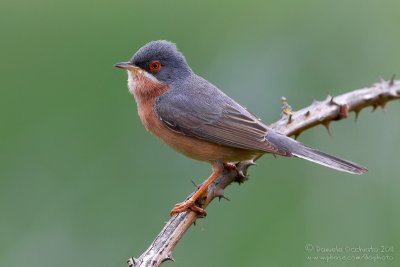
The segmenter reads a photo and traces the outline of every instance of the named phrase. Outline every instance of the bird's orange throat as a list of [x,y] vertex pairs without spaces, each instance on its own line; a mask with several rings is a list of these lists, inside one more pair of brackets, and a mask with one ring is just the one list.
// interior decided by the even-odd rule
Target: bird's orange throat
[[135,98],[138,104],[145,104],[142,102],[153,101],[157,97],[163,93],[168,90],[168,86],[160,82],[154,77],[150,74],[142,70],[128,70],[128,87],[130,92]]

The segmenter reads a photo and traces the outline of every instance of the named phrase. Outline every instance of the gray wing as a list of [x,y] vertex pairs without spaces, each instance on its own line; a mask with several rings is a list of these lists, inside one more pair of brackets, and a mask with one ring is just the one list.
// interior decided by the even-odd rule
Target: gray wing
[[265,138],[269,129],[259,119],[244,108],[208,82],[200,80],[196,87],[196,91],[185,90],[185,88],[175,88],[157,98],[154,109],[160,120],[164,122],[167,127],[174,131],[179,133],[219,144],[238,148],[263,151],[281,155],[289,156],[290,152],[280,149],[274,144],[270,142]]
[[264,124],[255,116],[204,79],[198,77],[194,81],[190,79],[190,84],[182,84],[179,88],[174,88],[157,98],[154,109],[159,118],[172,130],[182,134],[205,140],[223,145],[245,149],[263,151],[286,156],[295,156],[341,171],[357,174],[365,173],[367,169],[361,165],[345,160],[336,157],[309,147],[290,138],[273,131]]

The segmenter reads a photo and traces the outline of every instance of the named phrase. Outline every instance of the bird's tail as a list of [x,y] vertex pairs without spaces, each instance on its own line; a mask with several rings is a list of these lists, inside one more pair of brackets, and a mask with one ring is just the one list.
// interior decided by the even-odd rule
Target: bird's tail
[[267,139],[273,143],[284,149],[292,155],[299,158],[305,159],[312,162],[337,170],[354,174],[362,174],[368,171],[367,168],[357,164],[350,161],[344,160],[320,151],[312,148],[288,137],[276,133],[268,134]]

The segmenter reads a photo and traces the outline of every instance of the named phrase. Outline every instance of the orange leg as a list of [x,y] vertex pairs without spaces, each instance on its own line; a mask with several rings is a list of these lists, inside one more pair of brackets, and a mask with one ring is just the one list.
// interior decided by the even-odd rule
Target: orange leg
[[196,200],[207,192],[208,187],[223,171],[224,170],[223,165],[217,162],[212,162],[211,164],[213,169],[213,173],[210,176],[198,189],[189,199],[181,203],[176,204],[175,206],[170,213],[171,216],[178,213],[183,212],[190,209],[191,210],[196,212],[200,214],[205,214],[204,209],[196,205]]

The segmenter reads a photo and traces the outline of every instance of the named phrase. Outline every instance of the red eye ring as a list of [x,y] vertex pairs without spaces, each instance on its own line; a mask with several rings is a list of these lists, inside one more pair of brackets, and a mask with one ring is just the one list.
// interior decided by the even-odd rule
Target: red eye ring
[[160,70],[161,66],[161,64],[159,60],[155,60],[151,61],[149,65],[149,69],[154,72],[156,72]]

